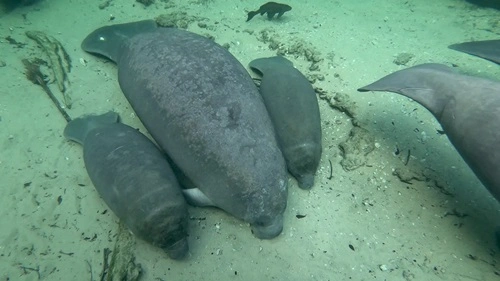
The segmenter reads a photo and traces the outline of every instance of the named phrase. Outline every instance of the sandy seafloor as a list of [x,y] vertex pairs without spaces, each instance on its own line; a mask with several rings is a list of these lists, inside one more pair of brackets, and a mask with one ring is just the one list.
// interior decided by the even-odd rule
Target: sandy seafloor
[[[500,77],[500,67],[493,63],[448,49],[449,44],[473,40],[498,39],[500,32],[499,11],[475,6],[460,0],[382,1],[285,1],[294,8],[279,20],[268,21],[264,15],[245,23],[247,13],[265,3],[260,1],[185,0],[158,1],[148,8],[132,0],[112,0],[105,9],[98,8],[103,1],[65,0],[45,0],[34,5],[17,9],[0,17],[0,58],[5,64],[0,70],[0,280],[101,280],[104,248],[114,249],[119,220],[110,212],[93,187],[84,167],[81,147],[64,139],[62,132],[66,123],[42,89],[25,78],[22,58],[45,57],[35,42],[24,36],[27,30],[40,30],[58,39],[66,49],[74,64],[69,75],[74,106],[67,111],[72,117],[115,110],[121,115],[124,122],[145,131],[118,87],[116,65],[83,52],[79,44],[89,32],[103,25],[153,18],[161,14],[182,12],[198,17],[187,30],[213,36],[218,44],[228,44],[230,52],[245,66],[253,59],[277,54],[269,46],[277,46],[306,76],[323,75],[324,79],[313,84],[324,92],[320,105],[323,134],[323,153],[315,184],[311,191],[300,190],[292,178],[289,183],[289,198],[282,235],[272,240],[260,240],[252,236],[248,225],[216,209],[190,207],[190,256],[184,261],[170,260],[162,251],[138,239],[132,249],[137,262],[143,267],[143,280],[500,280],[500,254],[493,233],[499,225],[500,205],[488,193],[444,136],[437,133],[440,126],[429,112],[417,103],[393,93],[358,93],[356,89],[399,69],[431,61],[456,67],[457,71],[494,79]],[[341,165],[342,155],[338,145],[347,140],[354,120],[336,106],[334,95],[342,97],[358,123],[369,132],[374,150],[367,155],[361,167],[347,172]],[[401,52],[415,55],[404,66],[393,62]],[[312,72],[306,54],[310,50],[321,59]],[[418,179],[402,181],[392,173],[397,169],[413,175]],[[20,47],[8,43],[7,36],[27,45]],[[55,84],[49,85],[60,100],[62,95]],[[259,40],[264,29],[270,40]],[[408,149],[412,155],[405,166]]]

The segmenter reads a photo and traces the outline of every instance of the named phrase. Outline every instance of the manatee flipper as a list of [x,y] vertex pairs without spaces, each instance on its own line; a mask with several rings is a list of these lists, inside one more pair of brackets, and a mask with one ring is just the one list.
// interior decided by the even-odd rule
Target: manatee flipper
[[194,206],[203,207],[207,206],[211,206],[216,207],[216,206],[200,189],[196,188],[191,188],[187,189],[183,189],[182,191],[188,203]]

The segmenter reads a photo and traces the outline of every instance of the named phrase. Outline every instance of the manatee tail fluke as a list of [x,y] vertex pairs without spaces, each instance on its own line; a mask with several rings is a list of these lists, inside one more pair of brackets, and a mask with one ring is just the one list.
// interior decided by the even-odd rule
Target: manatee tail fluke
[[248,13],[248,16],[246,21],[248,22],[250,20],[256,15],[258,14],[258,11],[252,11]]
[[78,118],[75,119],[68,123],[64,130],[64,134],[65,138],[76,142],[83,145],[85,138],[90,131],[96,128],[110,124],[117,123],[119,120],[119,115],[115,112],[111,112],[113,111],[100,115],[90,115]]
[[454,44],[447,47],[451,49],[466,53],[472,55],[489,60],[498,64],[500,64],[500,40],[487,40],[483,41],[477,41]]
[[436,116],[439,116],[443,109],[449,99],[443,92],[439,90],[439,85],[434,82],[444,79],[441,75],[448,73],[453,73],[449,67],[441,64],[427,63],[394,72],[369,85],[357,89],[361,92],[372,91],[387,91],[401,94],[416,101],[425,107]]
[[117,62],[122,43],[137,34],[154,31],[158,28],[157,23],[153,20],[145,20],[141,21],[105,26],[97,29],[88,35],[81,44],[81,48],[85,51],[90,53],[102,55],[115,62]]

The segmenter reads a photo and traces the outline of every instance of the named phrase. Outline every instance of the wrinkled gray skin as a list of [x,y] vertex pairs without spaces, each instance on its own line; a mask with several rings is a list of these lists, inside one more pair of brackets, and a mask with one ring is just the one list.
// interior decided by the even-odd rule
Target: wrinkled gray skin
[[182,259],[188,252],[187,231],[188,219],[187,204],[184,198],[180,187],[163,153],[146,137],[137,130],[118,122],[118,114],[110,112],[103,115],[82,117],[69,122],[65,129],[64,134],[66,138],[77,142],[83,145],[84,162],[89,176],[98,192],[109,207],[130,229],[134,234],[148,242],[163,249],[173,259]]
[[256,87],[244,67],[226,50],[207,38],[183,30],[172,28],[158,28],[152,20],[104,27],[91,33],[82,43],[82,48],[86,51],[106,56],[117,63],[120,87],[141,120],[156,141],[168,154],[180,169],[198,189],[187,190],[185,194],[190,202],[200,206],[213,205],[251,224],[255,236],[264,239],[274,238],[283,230],[283,216],[287,199],[287,179],[285,163],[277,144],[271,121]]
[[477,41],[461,43],[450,45],[449,48],[466,53],[479,57],[489,60],[498,64],[500,64],[500,40],[486,40],[484,41]]
[[358,89],[358,91],[386,91],[398,93],[413,99],[428,109],[437,119],[453,145],[482,182],[499,202],[500,200],[500,83],[486,79],[458,74],[452,71],[449,67],[438,64],[423,64],[393,73],[367,86]]
[[322,145],[321,140],[321,124],[319,108],[315,92],[307,78],[299,71],[293,67],[293,63],[281,56],[252,60],[249,65],[252,70],[262,76],[260,87],[260,92],[275,128],[279,144],[285,158],[288,170],[297,180],[300,188],[309,190],[314,184],[314,178],[321,156]]

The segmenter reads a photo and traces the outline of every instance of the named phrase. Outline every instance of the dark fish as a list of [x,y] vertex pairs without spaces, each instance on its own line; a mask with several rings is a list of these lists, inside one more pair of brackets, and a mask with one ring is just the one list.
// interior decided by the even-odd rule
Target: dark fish
[[277,15],[278,13],[277,18],[279,18],[286,12],[291,10],[292,9],[289,5],[277,3],[275,2],[269,2],[259,7],[261,8],[256,11],[252,11],[248,13],[248,16],[247,21],[251,20],[254,16],[260,13],[260,15],[264,15],[266,13],[269,20],[273,18],[276,13]]

